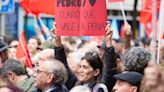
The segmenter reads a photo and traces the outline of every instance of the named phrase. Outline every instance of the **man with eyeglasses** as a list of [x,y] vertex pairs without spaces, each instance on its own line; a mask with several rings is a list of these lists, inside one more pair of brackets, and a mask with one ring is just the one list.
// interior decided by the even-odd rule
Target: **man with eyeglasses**
[[42,63],[39,63],[38,67],[35,70],[34,76],[35,80],[35,84],[34,84],[38,89],[34,92],[68,92],[67,88],[64,85],[65,80],[66,82],[66,70],[63,64],[58,61],[59,60],[53,59],[49,59],[45,60],[42,60]]

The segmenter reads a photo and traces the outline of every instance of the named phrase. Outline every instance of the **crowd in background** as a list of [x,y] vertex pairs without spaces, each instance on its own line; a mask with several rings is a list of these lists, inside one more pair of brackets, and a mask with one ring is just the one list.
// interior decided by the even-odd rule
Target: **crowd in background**
[[[36,25],[37,36],[30,38],[27,43],[30,56],[32,61],[33,67],[32,69],[27,67],[24,59],[18,60],[16,57],[17,47],[19,43],[18,40],[7,41],[5,37],[1,35],[0,42],[0,63],[1,61],[0,70],[0,92],[164,92],[164,75],[163,71],[164,55],[164,44],[161,44],[159,62],[160,60],[160,64],[155,64],[157,59],[153,62],[153,56],[157,49],[157,41],[153,39],[147,38],[139,39],[138,41],[134,41],[131,37],[132,33],[131,26],[126,22],[124,26],[125,32],[125,39],[112,39],[113,30],[108,23],[104,31],[106,31],[105,36],[100,39],[101,43],[94,39],[89,40],[85,40],[80,37],[72,37],[68,36],[62,37],[55,35],[57,31],[54,23],[51,33],[44,31],[49,38],[45,40],[41,37],[40,32]],[[154,57],[157,57],[156,54]]]

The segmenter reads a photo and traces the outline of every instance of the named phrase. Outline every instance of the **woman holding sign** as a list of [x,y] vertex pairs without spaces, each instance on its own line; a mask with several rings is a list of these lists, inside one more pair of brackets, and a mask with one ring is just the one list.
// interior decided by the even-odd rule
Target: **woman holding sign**
[[[102,83],[106,85],[108,89],[109,92],[110,92],[114,85],[115,81],[115,80],[113,77],[113,75],[117,73],[116,66],[117,66],[116,63],[114,47],[112,45],[112,39],[113,31],[110,27],[110,24],[107,24],[105,31],[106,31],[106,37],[105,35],[106,41],[106,45],[104,49],[105,49],[105,60],[106,61],[102,62],[98,54],[94,52],[87,52],[82,58],[80,64],[80,68],[78,71],[78,76],[75,76],[70,69],[67,62],[66,57],[64,50],[64,48],[61,42],[61,40],[60,36],[55,36],[55,58],[58,59],[63,62],[63,63],[67,69],[68,75],[68,79],[65,85],[66,85],[68,89],[70,89],[76,85],[87,85],[92,91],[94,87],[97,83]],[[53,32],[55,35],[56,29],[56,27],[53,28]],[[101,90],[97,91],[100,92],[104,92]]]

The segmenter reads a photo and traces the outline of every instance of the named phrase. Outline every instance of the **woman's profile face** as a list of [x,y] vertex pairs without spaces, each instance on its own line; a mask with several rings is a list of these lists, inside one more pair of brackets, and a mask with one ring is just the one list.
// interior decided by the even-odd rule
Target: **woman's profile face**
[[80,82],[87,83],[91,81],[95,78],[96,75],[97,77],[96,70],[93,69],[91,65],[89,65],[89,64],[85,59],[80,62],[80,67],[78,73],[78,78]]

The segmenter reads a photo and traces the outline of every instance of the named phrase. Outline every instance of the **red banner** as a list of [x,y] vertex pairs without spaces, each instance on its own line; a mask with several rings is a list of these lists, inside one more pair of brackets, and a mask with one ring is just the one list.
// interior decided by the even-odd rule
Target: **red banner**
[[19,39],[19,43],[17,49],[16,56],[18,60],[20,60],[25,59],[25,63],[27,67],[32,68],[32,61],[31,61],[29,53],[26,42],[24,32],[23,32],[20,37]]
[[105,29],[107,18],[106,1],[104,0],[81,0],[75,1],[77,0],[72,0],[72,2],[71,2],[68,0],[55,0],[55,11],[56,24],[58,31],[57,30],[57,35],[68,36],[98,36],[105,35]]
[[37,15],[40,13],[51,14],[49,15],[54,15],[55,9],[55,0],[20,0],[20,3],[21,5],[28,14],[29,12]]

